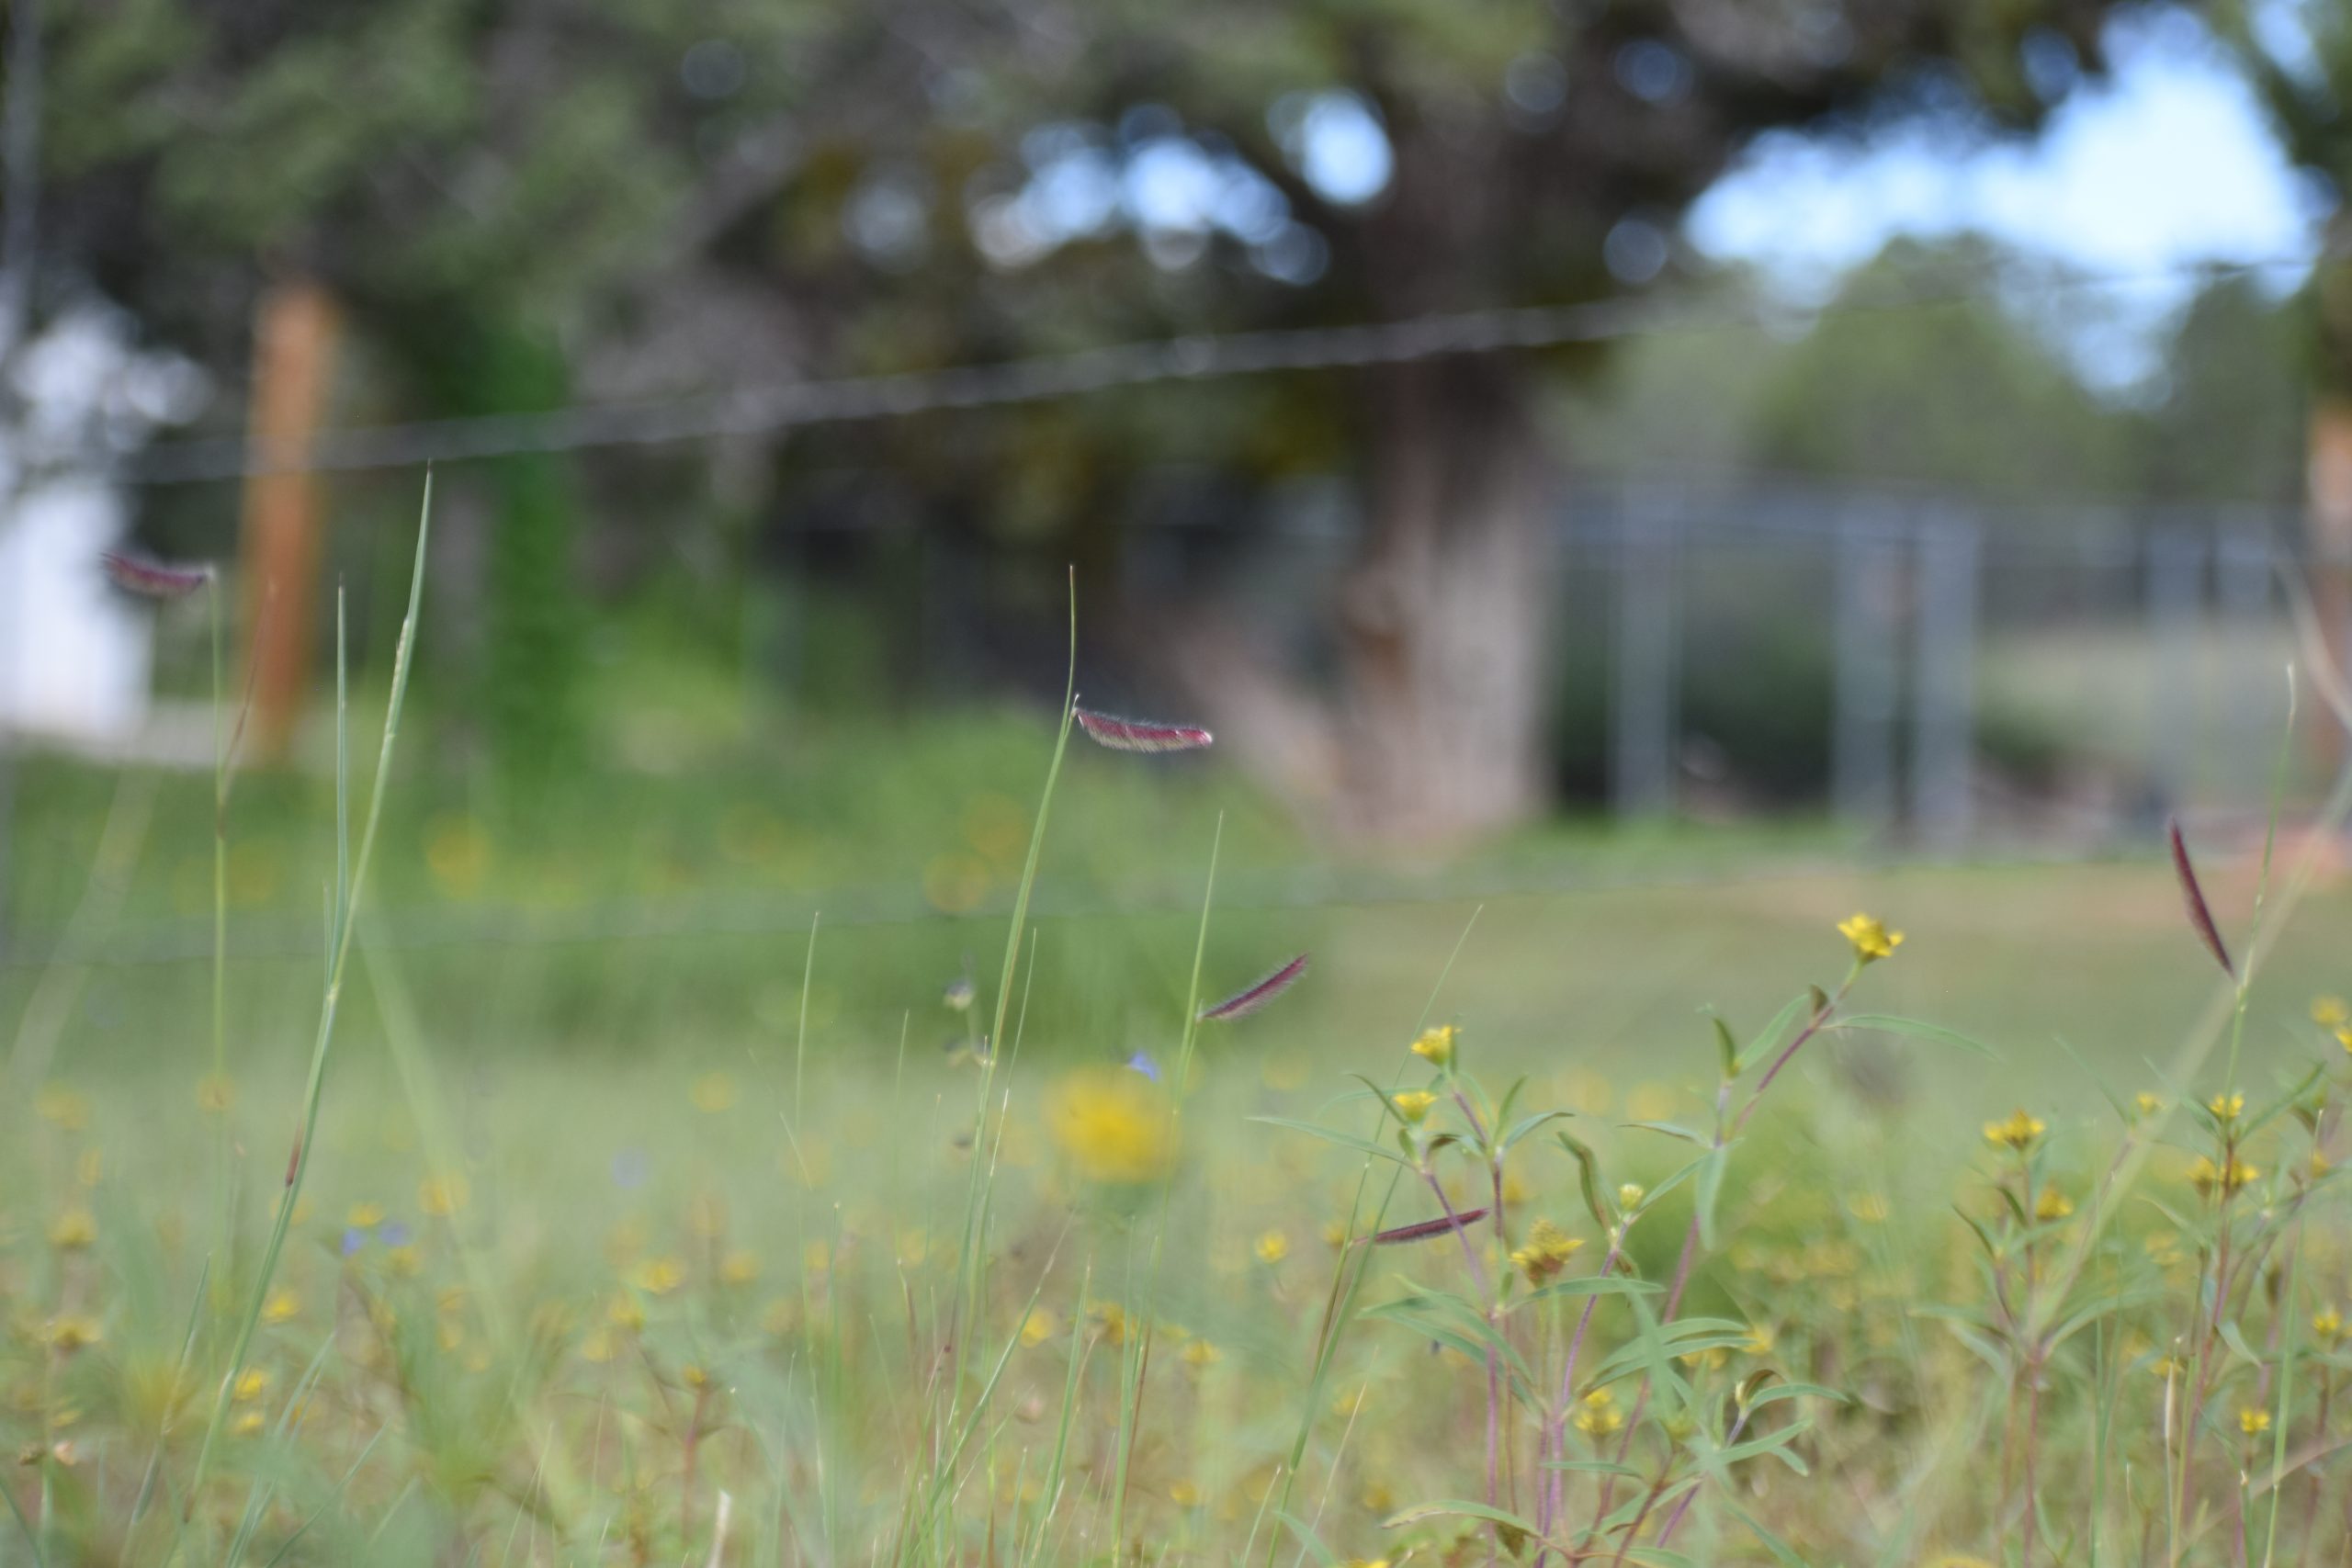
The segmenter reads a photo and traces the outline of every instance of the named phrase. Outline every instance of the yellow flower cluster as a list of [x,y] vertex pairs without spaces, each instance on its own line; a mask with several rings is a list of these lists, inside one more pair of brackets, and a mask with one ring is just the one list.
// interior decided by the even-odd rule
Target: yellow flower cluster
[[1623,1413],[1616,1407],[1616,1399],[1612,1391],[1605,1386],[1591,1391],[1583,1397],[1572,1421],[1577,1430],[1594,1438],[1604,1437],[1623,1429]]
[[1989,1143],[2019,1151],[2029,1148],[2041,1137],[2046,1130],[2045,1123],[2019,1108],[2004,1121],[1985,1122],[1983,1134]]
[[2233,1194],[2257,1179],[2261,1174],[2259,1168],[2243,1160],[2231,1159],[2226,1174],[2209,1156],[2199,1156],[2188,1170],[2188,1180],[2202,1193],[2210,1194],[2218,1188],[2224,1196]]
[[1047,1097],[1046,1117],[1052,1139],[1083,1179],[1107,1184],[1136,1184],[1153,1180],[1168,1169],[1175,1150],[1170,1103],[1159,1086],[1137,1072],[1099,1066],[1080,1069],[1064,1077]]
[[1891,957],[1905,940],[1903,931],[1888,930],[1881,920],[1865,913],[1858,912],[1837,925],[1837,929],[1852,945],[1859,962],[1865,964]]
[[1411,1045],[1412,1052],[1441,1069],[1450,1066],[1455,1059],[1458,1026],[1447,1024],[1426,1030]]
[[1522,1270],[1531,1284],[1541,1285],[1559,1274],[1583,1244],[1581,1239],[1569,1236],[1547,1218],[1538,1218],[1532,1226],[1522,1246],[1510,1253],[1510,1262]]

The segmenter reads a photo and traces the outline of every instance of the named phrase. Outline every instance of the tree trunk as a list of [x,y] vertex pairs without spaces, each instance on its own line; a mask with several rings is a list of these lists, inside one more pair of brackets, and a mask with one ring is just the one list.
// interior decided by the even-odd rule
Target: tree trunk
[[1518,367],[1487,356],[1410,363],[1374,373],[1372,383],[1373,484],[1366,549],[1344,588],[1341,604],[1342,692],[1339,730],[1341,826],[1353,835],[1389,840],[1442,840],[1510,826],[1536,815],[1547,799],[1546,715],[1554,608],[1548,468]]
[[[2309,586],[2322,635],[2336,671],[2345,671],[2352,637],[2352,402],[2338,395],[2322,395],[2314,400],[2309,420],[2306,474],[2309,545],[2313,558]],[[2313,761],[2330,773],[2342,762],[2343,730],[2324,702],[2307,705],[2312,720],[2304,727]]]
[[338,337],[338,313],[324,288],[304,276],[272,283],[259,307],[249,421],[253,448],[265,468],[248,479],[243,502],[243,618],[254,676],[253,753],[267,761],[284,761],[300,720],[313,652],[315,604],[322,547],[319,488],[315,476],[302,469],[329,399]]

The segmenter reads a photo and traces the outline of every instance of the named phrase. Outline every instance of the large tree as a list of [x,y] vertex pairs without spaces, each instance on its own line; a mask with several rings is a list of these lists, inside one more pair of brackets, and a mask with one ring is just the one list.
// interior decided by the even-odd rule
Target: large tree
[[[906,186],[960,192],[990,261],[962,279],[939,250],[900,261],[905,283],[879,293],[946,356],[1166,331],[1396,321],[1433,312],[1596,300],[1657,272],[1681,209],[1759,132],[1781,127],[1863,132],[1906,115],[1941,121],[1962,137],[2030,126],[2059,89],[2097,62],[2103,6],[2092,0],[1991,6],[1931,1],[1505,0],[1471,6],[1362,0],[1274,6],[1235,0],[1021,6],[987,14],[901,2],[899,30],[931,48],[946,115],[907,123],[860,154]],[[1544,802],[1555,451],[1536,419],[1538,378],[1568,355],[1455,355],[1315,379],[1292,388],[1289,413],[1307,430],[1344,430],[1367,524],[1334,608],[1330,677],[1312,688],[1237,637],[1224,615],[1149,622],[1201,704],[1293,784],[1321,795],[1342,826],[1377,837],[1441,837],[1523,819]],[[1245,220],[1157,214],[1150,182],[1182,174],[1181,152],[1241,193]],[[1374,137],[1389,167],[1376,186],[1317,175],[1317,115],[1342,150]],[[1070,182],[1122,181],[1124,211],[1094,212]],[[989,229],[1026,215],[1046,231],[990,240]]]
[[[51,12],[60,32],[52,166],[76,191],[59,237],[144,311],[216,333],[267,266],[323,276],[439,412],[484,412],[465,366],[532,364],[529,395],[663,392],[736,377],[919,367],[1172,332],[1401,320],[1424,313],[1599,299],[1657,272],[1680,210],[1758,132],[1776,128],[1864,129],[1909,114],[1993,131],[2030,126],[2097,51],[2105,0],[1343,0],[949,4],[943,0],[660,6],[609,0],[292,4],[279,0],[94,0]],[[985,512],[1024,506],[1049,531],[1128,500],[1138,454],[1175,446],[1245,488],[1314,451],[1357,480],[1367,523],[1333,609],[1329,680],[1301,683],[1196,613],[1156,623],[1179,678],[1348,829],[1382,837],[1436,837],[1510,824],[1543,804],[1553,451],[1536,423],[1538,358],[1455,355],[1194,397],[1181,432],[1093,401],[990,426],[1000,450],[960,449],[919,423],[909,484],[942,505]],[[544,483],[511,487],[548,515]]]

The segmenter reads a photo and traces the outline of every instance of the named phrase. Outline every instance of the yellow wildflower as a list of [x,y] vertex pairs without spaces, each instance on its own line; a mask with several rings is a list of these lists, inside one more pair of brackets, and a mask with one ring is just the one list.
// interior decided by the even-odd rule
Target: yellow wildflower
[[691,1088],[692,1102],[696,1110],[707,1114],[721,1114],[734,1106],[738,1100],[738,1089],[732,1078],[725,1072],[712,1072],[696,1078]]
[[196,1099],[199,1110],[209,1114],[223,1114],[233,1107],[235,1091],[233,1080],[224,1074],[207,1074],[197,1085]]
[[2243,1094],[2228,1093],[2214,1096],[2208,1103],[2208,1108],[2217,1120],[2226,1122],[2233,1121],[2244,1111],[2245,1100]]
[[300,1296],[289,1289],[279,1289],[272,1292],[265,1303],[262,1314],[263,1321],[272,1325],[281,1325],[290,1321],[300,1314],[301,1303]]
[[1097,1066],[1067,1075],[1047,1097],[1046,1117],[1054,1140],[1084,1179],[1102,1183],[1135,1184],[1152,1180],[1167,1169],[1175,1153],[1168,1099],[1160,1087],[1143,1074]]
[[1624,1183],[1620,1186],[1617,1195],[1620,1210],[1629,1211],[1639,1205],[1646,1195],[1646,1189],[1638,1183]]
[[2339,1312],[2332,1304],[2324,1308],[2312,1318],[2312,1326],[2314,1332],[2322,1340],[2332,1342],[2342,1336],[2343,1323]]
[[1259,1235],[1252,1249],[1260,1260],[1270,1265],[1277,1264],[1288,1256],[1289,1244],[1284,1234],[1278,1229],[1271,1229]]
[[634,1271],[631,1282],[650,1295],[665,1295],[676,1290],[684,1281],[686,1273],[683,1263],[673,1257],[648,1260]]
[[1623,1427],[1623,1415],[1616,1406],[1615,1395],[1608,1387],[1601,1387],[1584,1395],[1572,1423],[1580,1431],[1597,1438],[1615,1433]]
[[739,1248],[729,1253],[721,1263],[719,1276],[722,1282],[730,1285],[742,1285],[756,1280],[762,1269],[757,1256],[749,1250]]
[[2031,1146],[2046,1131],[2045,1123],[2020,1109],[2015,1110],[2005,1121],[1985,1122],[1983,1133],[1987,1141],[1996,1145],[2022,1151]]
[[1195,1337],[1186,1344],[1181,1355],[1183,1364],[1195,1371],[1203,1370],[1221,1359],[1221,1352],[1206,1338]]
[[1775,1348],[1776,1337],[1774,1330],[1769,1326],[1751,1325],[1749,1336],[1741,1348],[1747,1354],[1758,1357],[1769,1355]]
[[2310,1014],[2314,1022],[2324,1027],[2334,1029],[2352,1023],[2352,1009],[2341,996],[2329,994],[2315,997],[2311,1004]]
[[386,1265],[397,1276],[413,1278],[422,1271],[422,1256],[413,1244],[391,1247],[386,1254]]
[[1129,1329],[1129,1320],[1123,1308],[1116,1303],[1098,1303],[1089,1305],[1088,1314],[1106,1344],[1119,1346],[1125,1344]]
[[1904,941],[1904,932],[1889,930],[1876,918],[1859,912],[1838,924],[1837,930],[1851,942],[1859,961],[1865,963],[1888,958]]
[[1547,1218],[1538,1218],[1531,1228],[1523,1245],[1510,1253],[1510,1261],[1524,1272],[1531,1284],[1542,1284],[1558,1274],[1583,1244],[1581,1239],[1569,1236]]
[[1427,1030],[1412,1043],[1411,1049],[1413,1053],[1441,1068],[1450,1066],[1455,1059],[1458,1026],[1447,1024]]
[[74,1208],[62,1212],[50,1226],[48,1236],[51,1245],[61,1250],[77,1250],[90,1247],[96,1235],[95,1218],[86,1209]]
[[2233,1159],[2225,1175],[2211,1157],[2199,1156],[2188,1169],[2187,1179],[2202,1193],[2210,1194],[2218,1188],[2224,1197],[2233,1194],[2259,1178],[2259,1168],[2245,1161]]
[[2065,1218],[2074,1212],[2074,1204],[2065,1195],[2053,1187],[2046,1187],[2038,1196],[2035,1206],[2036,1217],[2047,1222]]
[[258,1434],[265,1426],[265,1417],[259,1410],[242,1412],[232,1424],[231,1429],[233,1436],[247,1437]]
[[426,1214],[437,1217],[447,1217],[465,1208],[469,1201],[469,1186],[465,1176],[450,1173],[427,1178],[419,1187],[419,1205]]
[[361,1230],[371,1230],[384,1220],[384,1213],[380,1206],[374,1203],[362,1201],[352,1206],[346,1216],[346,1224],[350,1228]]
[[96,1319],[85,1315],[65,1314],[55,1318],[49,1326],[48,1337],[51,1346],[68,1353],[101,1342],[104,1331]]
[[2136,1107],[2143,1117],[2154,1116],[2165,1108],[2165,1101],[2161,1096],[2150,1091],[2141,1091],[2136,1098]]
[[85,1096],[66,1088],[52,1085],[42,1089],[37,1097],[36,1109],[41,1118],[67,1132],[79,1132],[87,1126],[91,1114],[90,1101]]
[[266,1391],[269,1381],[267,1371],[257,1368],[250,1368],[240,1373],[232,1386],[232,1397],[237,1403],[252,1403],[259,1399]]
[[1396,1092],[1391,1099],[1396,1111],[1407,1122],[1417,1124],[1423,1121],[1437,1100],[1437,1096],[1429,1090],[1413,1089]]
[[1180,1479],[1170,1484],[1167,1495],[1170,1502],[1180,1507],[1191,1508],[1197,1506],[1202,1501],[1202,1495],[1197,1485],[1191,1481]]
[[2239,1422],[2242,1431],[2248,1436],[2254,1436],[2267,1431],[2271,1425],[2271,1416],[2267,1410],[2252,1406],[2241,1407],[2239,1414]]
[[644,1327],[645,1317],[642,1306],[633,1295],[624,1292],[616,1295],[608,1304],[607,1316],[614,1326],[626,1331],[634,1332]]
[[1056,1314],[1046,1308],[1030,1310],[1023,1317],[1019,1332],[1020,1344],[1027,1348],[1035,1348],[1055,1336],[1059,1326]]

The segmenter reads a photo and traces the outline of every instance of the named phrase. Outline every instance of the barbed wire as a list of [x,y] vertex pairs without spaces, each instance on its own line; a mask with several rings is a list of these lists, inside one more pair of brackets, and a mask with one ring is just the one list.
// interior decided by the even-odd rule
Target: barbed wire
[[[1836,318],[1940,308],[2018,293],[1980,282],[1965,288],[1922,290],[1882,299],[1849,299],[1812,308],[1742,299],[1699,307],[1634,299],[1427,314],[1387,323],[1183,335],[990,364],[831,379],[783,381],[713,394],[329,431],[295,451],[232,436],[158,444],[120,462],[117,477],[141,485],[217,481],[289,472],[350,472],[481,459],[767,434],[796,428],[1031,403],[1144,386],[1274,373],[1362,368],[1450,356],[1534,350],[1674,333],[1763,329],[1791,318]],[[2162,283],[2211,282],[2314,265],[2314,257],[2301,255],[2119,274],[2041,278],[2031,288],[2052,294],[2128,290]]]

